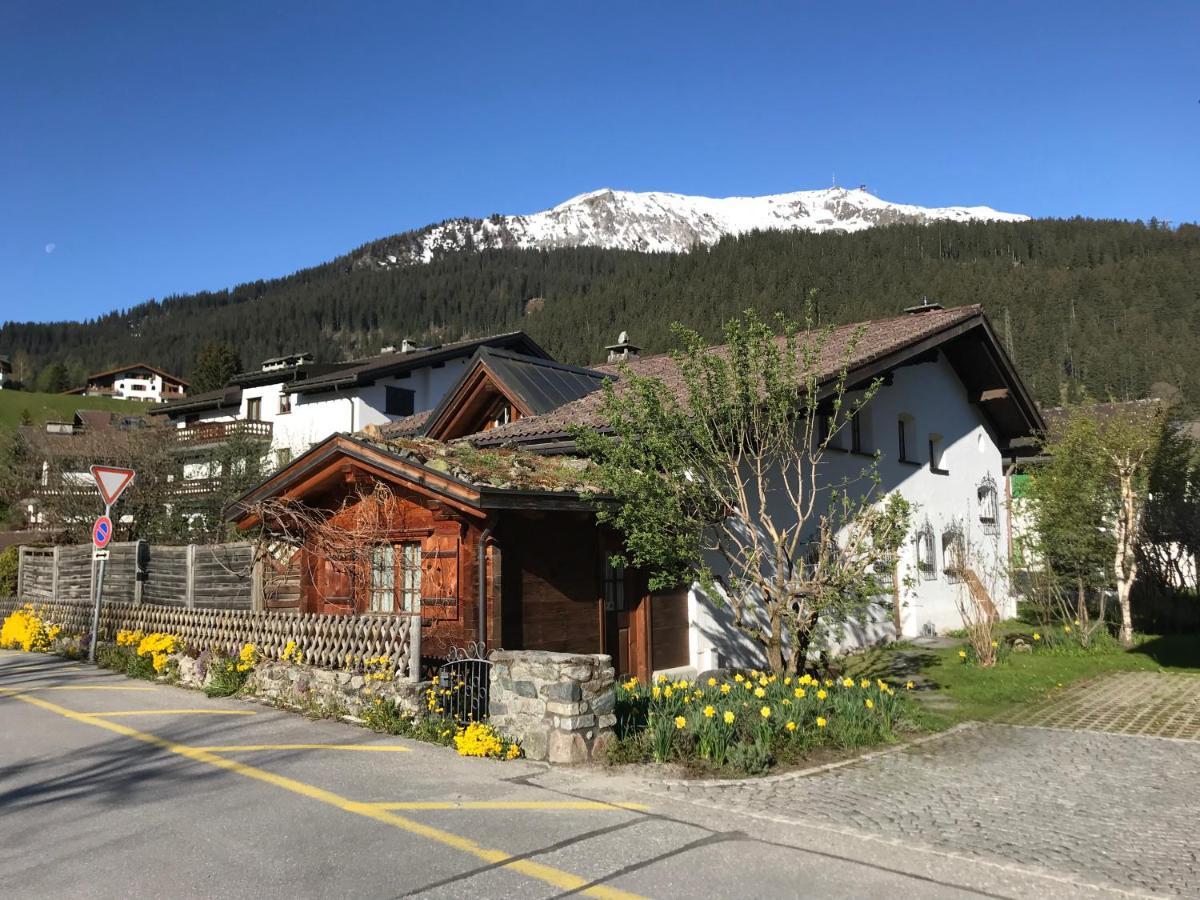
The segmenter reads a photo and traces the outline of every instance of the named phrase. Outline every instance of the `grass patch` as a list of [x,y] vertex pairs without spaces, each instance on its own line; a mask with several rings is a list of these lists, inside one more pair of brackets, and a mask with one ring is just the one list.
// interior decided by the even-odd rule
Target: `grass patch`
[[[909,655],[913,662],[913,674],[926,690],[935,690],[955,705],[926,705],[920,718],[923,725],[937,730],[967,720],[990,720],[1006,714],[1021,705],[1039,703],[1057,691],[1079,681],[1118,672],[1141,671],[1200,671],[1200,635],[1193,635],[1139,636],[1134,647],[1126,650],[1113,642],[1103,642],[1095,650],[1037,647],[1030,653],[1005,652],[994,668],[983,668],[960,660],[957,648],[925,649],[906,643],[856,653],[845,660],[845,671],[854,677],[896,678],[892,668],[900,654]],[[1004,629],[1004,634],[1033,634],[1033,627],[1018,624]]]
[[12,430],[22,423],[22,416],[27,412],[35,425],[49,421],[71,421],[77,409],[118,411],[134,414],[147,412],[154,405],[140,401],[119,400],[106,397],[89,397],[10,390],[0,390],[0,430]]

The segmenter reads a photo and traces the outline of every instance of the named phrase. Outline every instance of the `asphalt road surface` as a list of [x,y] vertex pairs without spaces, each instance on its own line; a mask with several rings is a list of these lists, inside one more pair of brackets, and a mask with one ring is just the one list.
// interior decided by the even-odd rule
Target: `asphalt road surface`
[[375,734],[348,724],[318,721],[239,700],[209,700],[198,692],[138,682],[88,666],[39,655],[0,651],[0,894],[19,898],[198,897],[233,898],[552,897],[579,895],[598,897],[1050,897],[1119,895],[1035,869],[1001,864],[853,831],[712,808],[639,788],[637,780],[590,770],[551,770],[542,764],[461,759],[445,748]]

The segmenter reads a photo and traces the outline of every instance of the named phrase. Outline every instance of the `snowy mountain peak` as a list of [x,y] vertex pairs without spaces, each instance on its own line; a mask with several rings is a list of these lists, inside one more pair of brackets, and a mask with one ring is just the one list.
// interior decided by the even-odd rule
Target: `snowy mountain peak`
[[537,249],[583,246],[651,252],[685,252],[697,245],[712,245],[722,238],[758,230],[799,230],[817,232],[854,232],[881,225],[904,223],[926,224],[938,221],[1026,221],[1029,216],[1003,212],[984,206],[931,208],[885,201],[862,189],[831,188],[754,197],[713,198],[658,192],[631,192],[604,188],[575,196],[552,208],[527,215],[497,215],[484,219],[455,219],[372,244],[356,260],[357,265],[387,267],[427,262],[446,252],[514,248]]

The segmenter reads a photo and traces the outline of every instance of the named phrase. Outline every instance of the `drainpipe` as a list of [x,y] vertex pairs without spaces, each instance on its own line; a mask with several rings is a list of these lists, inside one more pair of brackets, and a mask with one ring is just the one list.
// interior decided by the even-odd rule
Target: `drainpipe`
[[478,578],[478,642],[481,648],[486,647],[486,622],[487,618],[486,597],[486,573],[485,558],[486,544],[493,531],[493,527],[490,523],[481,534],[479,542],[477,556]]

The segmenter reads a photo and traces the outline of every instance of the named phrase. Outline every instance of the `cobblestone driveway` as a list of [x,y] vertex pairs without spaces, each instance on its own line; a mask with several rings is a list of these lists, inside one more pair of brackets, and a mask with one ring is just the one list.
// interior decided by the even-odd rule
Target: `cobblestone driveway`
[[816,775],[796,775],[734,783],[661,783],[652,789],[678,799],[780,821],[880,837],[988,860],[1044,869],[1076,883],[1102,884],[1143,892],[1200,896],[1200,742],[1002,725],[982,725],[960,729],[926,742]]
[[1072,686],[1041,705],[1030,708],[1020,707],[1002,721],[1021,724],[1200,740],[1200,675],[1147,672],[1131,672],[1118,674]]

